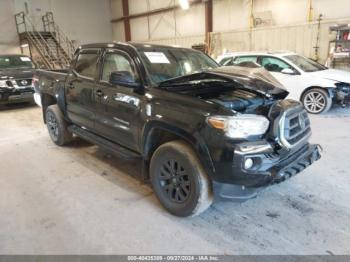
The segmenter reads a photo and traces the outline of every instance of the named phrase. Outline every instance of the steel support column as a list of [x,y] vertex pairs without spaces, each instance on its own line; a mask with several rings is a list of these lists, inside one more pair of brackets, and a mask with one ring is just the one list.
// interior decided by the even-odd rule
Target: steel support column
[[131,32],[130,25],[129,8],[129,4],[128,0],[122,0],[123,18],[124,26],[125,36],[125,40],[126,42],[131,41]]
[[205,3],[205,42],[207,46],[207,52],[211,51],[210,50],[210,33],[213,32],[213,1],[211,0],[207,0]]

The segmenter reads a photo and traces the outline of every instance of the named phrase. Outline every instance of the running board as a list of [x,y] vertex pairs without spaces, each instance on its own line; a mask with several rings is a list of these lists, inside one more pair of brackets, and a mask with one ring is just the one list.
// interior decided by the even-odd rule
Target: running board
[[106,139],[92,133],[75,125],[68,126],[68,130],[79,137],[100,147],[119,157],[127,159],[137,159],[141,158],[141,155],[135,152],[121,146]]

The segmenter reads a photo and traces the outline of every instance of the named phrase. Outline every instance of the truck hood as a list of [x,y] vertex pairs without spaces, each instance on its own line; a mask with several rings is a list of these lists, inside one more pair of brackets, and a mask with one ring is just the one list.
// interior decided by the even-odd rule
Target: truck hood
[[229,66],[227,67],[221,67],[214,69],[170,79],[160,83],[158,87],[169,87],[170,90],[172,85],[177,86],[191,82],[210,80],[214,80],[216,79],[220,80],[227,81],[237,84],[239,88],[240,88],[252,91],[262,94],[266,96],[272,96],[281,99],[285,98],[288,94],[288,92],[277,79],[276,79],[266,70],[262,68],[250,68],[235,66]]
[[321,78],[338,82],[350,83],[350,72],[345,71],[341,70],[333,69],[328,69],[324,70],[313,72],[308,73],[309,76]]
[[32,78],[35,72],[35,69],[15,69],[1,70],[0,68],[0,80],[13,79],[28,79]]

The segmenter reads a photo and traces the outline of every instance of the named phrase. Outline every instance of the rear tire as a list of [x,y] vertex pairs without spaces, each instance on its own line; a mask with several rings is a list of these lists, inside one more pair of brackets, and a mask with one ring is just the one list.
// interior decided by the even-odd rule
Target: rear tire
[[304,107],[307,112],[314,114],[320,114],[329,111],[332,105],[332,99],[331,99],[326,91],[322,89],[318,88],[312,88],[304,93],[302,97],[302,102]]
[[61,146],[67,144],[72,141],[73,137],[72,133],[68,131],[68,125],[61,111],[57,105],[52,105],[47,108],[46,113],[46,123],[51,139],[56,145]]
[[163,206],[172,214],[180,217],[195,216],[206,210],[213,203],[213,198],[211,182],[192,148],[183,141],[173,141],[161,145],[155,152],[151,160],[150,171],[151,181],[155,194]]

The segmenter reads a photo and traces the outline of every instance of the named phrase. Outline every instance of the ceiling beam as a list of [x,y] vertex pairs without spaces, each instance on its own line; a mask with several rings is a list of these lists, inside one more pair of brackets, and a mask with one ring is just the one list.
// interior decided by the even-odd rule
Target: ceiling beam
[[[146,17],[172,11],[177,10],[182,8],[178,6],[174,6],[156,9],[150,11],[134,14],[125,14],[124,11],[124,2],[127,0],[123,0],[123,17],[115,18],[117,19],[112,19],[111,22],[114,23],[132,19],[143,17]],[[190,1],[190,5],[193,5],[202,3],[202,0],[192,0],[194,1]]]

